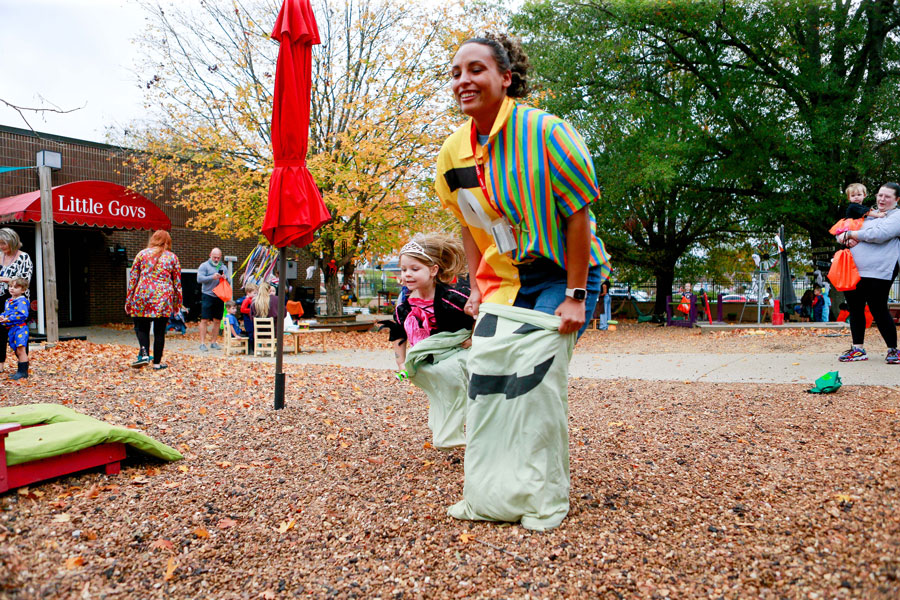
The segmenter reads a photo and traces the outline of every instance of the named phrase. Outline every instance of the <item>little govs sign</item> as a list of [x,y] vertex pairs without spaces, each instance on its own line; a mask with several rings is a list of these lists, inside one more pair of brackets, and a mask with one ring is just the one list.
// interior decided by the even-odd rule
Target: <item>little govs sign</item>
[[96,200],[92,198],[80,198],[70,195],[58,194],[53,210],[62,213],[72,213],[97,216],[108,215],[114,217],[121,217],[142,219],[146,218],[146,207],[136,205],[133,201],[116,199]]
[[[146,230],[171,229],[171,221],[160,208],[148,199],[132,190],[114,183],[99,181],[79,181],[54,187],[51,191],[53,203],[53,221],[60,224],[72,224],[123,229],[141,229]],[[0,201],[0,212],[7,214],[14,212],[18,220],[40,221],[40,192],[32,192]],[[3,204],[8,202],[16,204],[5,209]]]

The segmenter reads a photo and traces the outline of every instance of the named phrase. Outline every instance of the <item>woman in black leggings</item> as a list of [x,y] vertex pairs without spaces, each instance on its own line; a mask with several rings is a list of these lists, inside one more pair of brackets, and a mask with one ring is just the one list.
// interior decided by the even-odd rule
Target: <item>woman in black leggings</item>
[[884,217],[867,217],[861,229],[837,235],[838,241],[849,246],[861,278],[855,290],[845,292],[849,308],[852,340],[852,347],[838,358],[842,362],[866,361],[868,357],[864,347],[865,325],[865,307],[868,306],[888,349],[886,359],[886,364],[900,364],[900,357],[897,350],[897,329],[888,309],[888,297],[900,257],[900,212],[897,208],[900,186],[896,183],[885,183],[879,190],[876,198],[878,211],[884,213]]
[[133,318],[135,332],[140,348],[137,360],[130,366],[137,368],[150,364],[149,345],[150,329],[152,324],[154,334],[153,369],[158,370],[168,368],[161,360],[164,348],[167,319],[181,309],[183,303],[180,264],[176,255],[170,251],[172,244],[170,234],[162,229],[153,233],[146,248],[137,254],[130,272],[125,310]]

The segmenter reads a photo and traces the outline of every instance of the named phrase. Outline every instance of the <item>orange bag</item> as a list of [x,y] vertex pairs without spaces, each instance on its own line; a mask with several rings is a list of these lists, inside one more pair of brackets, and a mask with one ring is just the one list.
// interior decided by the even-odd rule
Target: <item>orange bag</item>
[[687,296],[682,296],[681,300],[679,304],[676,309],[686,315],[690,314],[690,302]]
[[828,278],[832,283],[837,291],[843,291],[854,290],[860,280],[860,276],[854,260],[852,254],[849,249],[843,249],[836,252],[832,261],[828,276]]
[[221,279],[213,290],[214,294],[220,299],[224,302],[226,302],[232,299],[232,289],[230,283],[225,279]]

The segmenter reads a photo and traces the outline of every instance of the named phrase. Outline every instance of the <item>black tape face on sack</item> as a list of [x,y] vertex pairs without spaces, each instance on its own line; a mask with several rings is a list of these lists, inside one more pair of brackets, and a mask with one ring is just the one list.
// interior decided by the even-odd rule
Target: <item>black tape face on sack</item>
[[515,373],[508,375],[483,375],[474,373],[470,376],[468,390],[468,399],[474,399],[480,394],[485,395],[501,393],[505,393],[507,399],[514,399],[531,391],[539,385],[549,370],[555,357],[551,357],[545,361],[535,366],[533,373],[529,375],[521,376]]
[[513,332],[513,334],[525,334],[530,333],[536,331],[542,331],[542,328],[537,326],[530,323],[523,323],[520,327]]
[[479,337],[493,337],[496,333],[498,321],[498,316],[493,314],[488,313],[483,315],[477,324],[472,335]]

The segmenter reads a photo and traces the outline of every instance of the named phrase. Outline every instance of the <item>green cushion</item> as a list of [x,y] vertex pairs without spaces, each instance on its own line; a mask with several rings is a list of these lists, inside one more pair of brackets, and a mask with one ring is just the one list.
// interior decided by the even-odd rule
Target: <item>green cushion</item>
[[57,404],[44,403],[18,406],[12,406],[0,408],[0,423],[18,423],[24,426],[35,425],[41,423],[57,423],[71,421],[98,421],[92,417],[85,415],[65,406]]
[[68,453],[109,442],[122,442],[140,451],[165,460],[173,461],[183,458],[178,451],[135,430],[113,426],[63,406],[51,404],[35,404],[0,409],[0,423],[20,423],[24,425],[47,424],[11,432],[6,439],[6,463],[10,466]]

